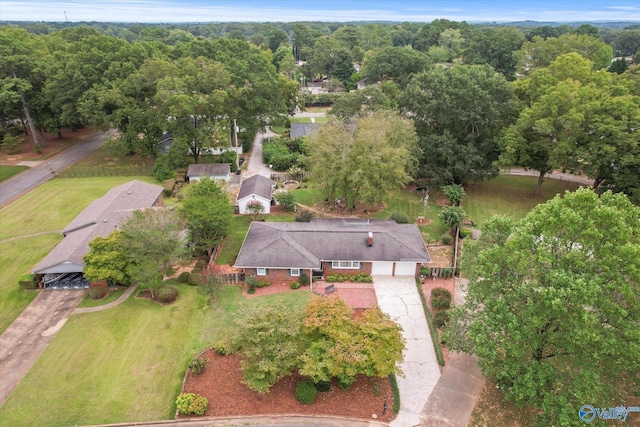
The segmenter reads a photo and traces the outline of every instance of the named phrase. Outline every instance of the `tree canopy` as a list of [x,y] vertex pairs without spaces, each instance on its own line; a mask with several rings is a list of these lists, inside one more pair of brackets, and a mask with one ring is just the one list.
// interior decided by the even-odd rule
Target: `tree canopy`
[[586,402],[620,402],[627,386],[638,381],[637,370],[640,362],[640,209],[631,204],[625,195],[606,192],[600,196],[589,189],[582,188],[572,193],[568,192],[538,206],[518,223],[497,216],[483,226],[483,233],[478,241],[469,245],[463,256],[463,266],[470,281],[465,304],[456,309],[450,321],[445,338],[453,349],[469,351],[478,355],[483,374],[498,386],[509,400],[536,408],[543,423],[577,424],[578,408]]

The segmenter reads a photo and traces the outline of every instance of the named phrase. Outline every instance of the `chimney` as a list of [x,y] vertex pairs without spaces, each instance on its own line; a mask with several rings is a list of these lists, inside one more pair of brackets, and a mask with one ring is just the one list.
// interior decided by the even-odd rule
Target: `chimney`
[[368,232],[367,245],[368,247],[372,247],[373,245],[373,234],[372,232]]

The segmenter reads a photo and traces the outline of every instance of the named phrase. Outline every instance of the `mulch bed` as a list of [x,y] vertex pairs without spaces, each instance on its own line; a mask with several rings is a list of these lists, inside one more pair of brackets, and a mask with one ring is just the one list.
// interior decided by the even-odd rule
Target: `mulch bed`
[[[377,420],[389,421],[396,417],[392,410],[393,404],[393,393],[388,379],[374,379],[360,375],[348,391],[338,388],[334,381],[329,392],[322,393],[318,392],[316,400],[313,404],[303,404],[295,398],[295,385],[302,377],[296,374],[284,378],[274,385],[269,393],[262,395],[251,390],[242,383],[242,372],[240,368],[241,357],[237,354],[221,356],[211,349],[201,354],[209,360],[205,369],[200,375],[187,374],[183,392],[188,393],[195,393],[205,396],[210,403],[205,416],[242,416],[265,415],[332,415],[363,419],[374,419],[374,413]],[[387,412],[382,416],[385,397],[387,401]],[[375,382],[379,384],[376,394]]]

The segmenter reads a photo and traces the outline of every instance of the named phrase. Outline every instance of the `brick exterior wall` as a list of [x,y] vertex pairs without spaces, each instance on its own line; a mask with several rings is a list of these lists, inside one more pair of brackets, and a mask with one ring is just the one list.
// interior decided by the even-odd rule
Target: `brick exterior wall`
[[[301,276],[291,276],[289,270],[290,269],[277,269],[271,268],[267,269],[267,275],[264,276],[256,274],[256,270],[253,268],[244,268],[243,271],[246,275],[252,275],[256,277],[260,281],[264,281],[268,282],[272,284],[286,284],[288,285],[295,281],[299,281]],[[311,273],[309,270],[301,269],[300,273],[306,273],[309,278],[311,278]]]
[[372,268],[372,262],[365,262],[361,263],[363,268],[357,269],[344,269],[346,268],[339,269],[335,269],[331,268],[331,262],[322,262],[323,269],[323,273],[325,278],[330,275],[345,275],[343,274],[354,275],[364,273],[371,274]]

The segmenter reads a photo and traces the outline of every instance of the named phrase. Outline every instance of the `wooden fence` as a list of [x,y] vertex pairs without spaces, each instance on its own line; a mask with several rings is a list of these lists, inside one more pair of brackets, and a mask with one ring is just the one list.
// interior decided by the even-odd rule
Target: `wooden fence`
[[296,174],[292,174],[285,172],[272,172],[270,176],[271,179],[278,182],[282,182],[294,180],[299,182],[303,181],[306,177],[310,175],[310,172],[304,171]]

